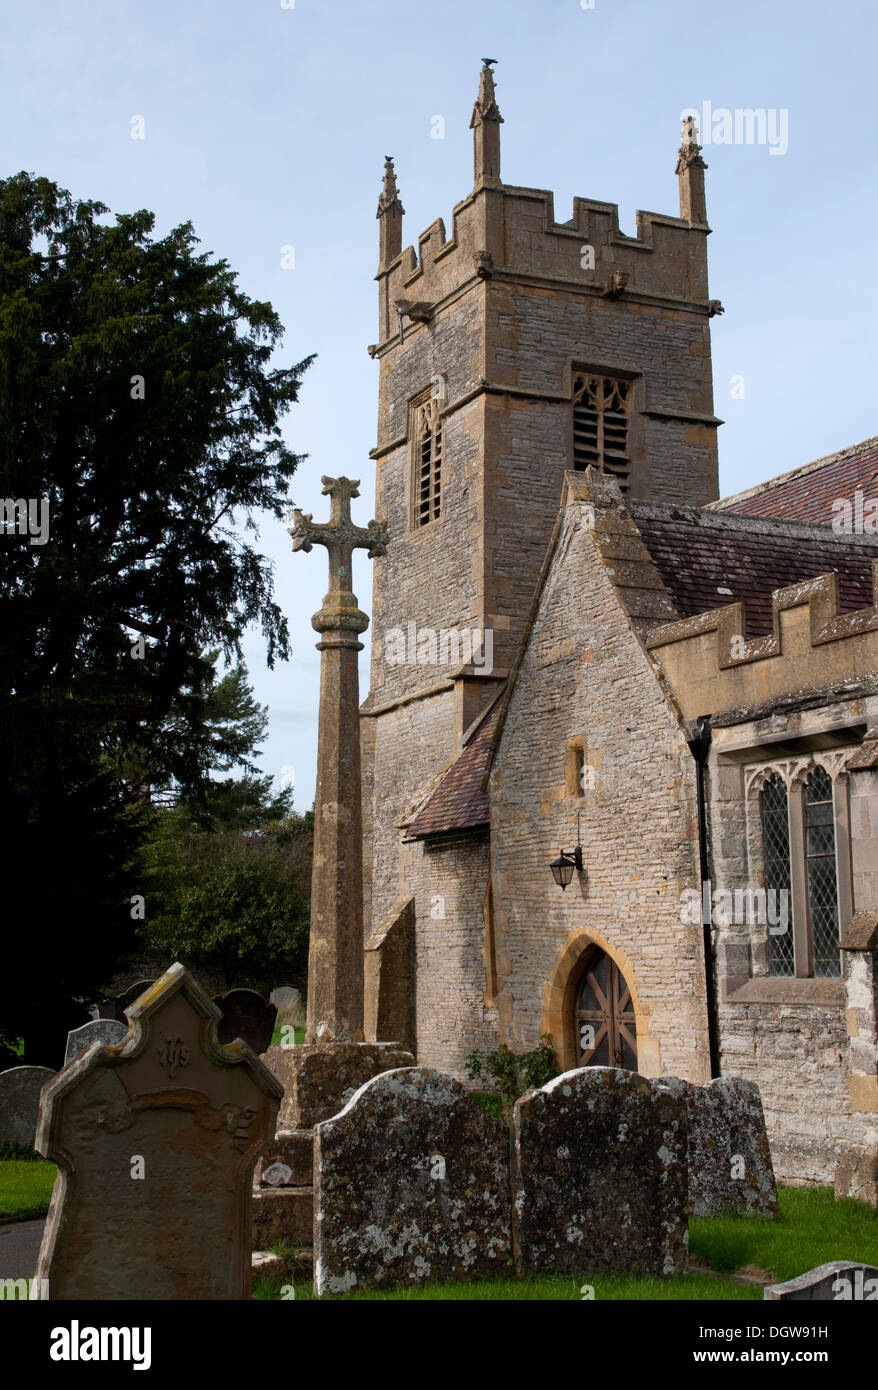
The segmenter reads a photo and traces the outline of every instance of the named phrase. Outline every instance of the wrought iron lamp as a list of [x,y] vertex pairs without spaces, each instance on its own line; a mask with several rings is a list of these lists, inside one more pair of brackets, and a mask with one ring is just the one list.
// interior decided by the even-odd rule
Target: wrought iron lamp
[[584,869],[580,836],[579,814],[577,811],[577,845],[573,850],[566,852],[562,850],[558,859],[551,862],[549,866],[555,881],[564,891],[572,880],[574,871],[581,873]]

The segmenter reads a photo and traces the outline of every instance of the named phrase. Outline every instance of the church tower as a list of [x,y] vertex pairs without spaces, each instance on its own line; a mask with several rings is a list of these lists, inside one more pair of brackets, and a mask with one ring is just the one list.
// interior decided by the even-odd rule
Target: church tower
[[387,555],[375,561],[371,690],[363,709],[367,895],[373,890],[372,929],[406,888],[400,826],[407,813],[460,749],[467,729],[498,691],[515,658],[558,509],[565,470],[592,467],[613,474],[629,497],[699,506],[718,497],[716,418],[713,412],[709,319],[721,306],[708,298],[704,166],[692,119],[685,122],[678,162],[680,216],[637,212],[637,236],[620,233],[617,205],[576,197],[571,221],[556,223],[552,192],[503,184],[500,169],[500,116],[492,60],[485,59],[473,112],[474,187],[454,210],[450,239],[440,218],[419,237],[418,250],[402,246],[402,208],[392,158],[387,158],[379,205],[379,332],[370,352],[380,363],[376,515],[388,531]]

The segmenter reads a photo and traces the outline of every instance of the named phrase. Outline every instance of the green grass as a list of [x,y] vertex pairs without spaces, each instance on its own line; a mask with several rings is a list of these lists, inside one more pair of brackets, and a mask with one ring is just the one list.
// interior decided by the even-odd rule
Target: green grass
[[719,1219],[691,1218],[690,1223],[690,1252],[708,1259],[713,1268],[722,1272],[734,1272],[751,1264],[773,1275],[773,1282],[785,1281],[828,1261],[844,1259],[878,1263],[878,1210],[852,1200],[836,1200],[831,1188],[781,1188],[778,1192],[781,1212],[772,1222],[755,1217],[731,1216]]
[[485,1112],[498,1119],[503,1119],[503,1104],[502,1097],[496,1093],[474,1091],[470,1093],[472,1099],[476,1101]]
[[[750,1267],[765,1271],[773,1282],[789,1279],[821,1264],[840,1259],[878,1263],[878,1210],[851,1200],[837,1201],[829,1188],[779,1188],[779,1216],[769,1221],[754,1216],[690,1220],[690,1251],[705,1260],[722,1277]],[[762,1285],[738,1283],[704,1272],[671,1279],[593,1276],[584,1273],[579,1276],[541,1276],[519,1281],[512,1278],[352,1292],[335,1299],[382,1301],[580,1301],[582,1285],[592,1285],[595,1301],[762,1300]],[[283,1274],[263,1276],[254,1283],[254,1298],[279,1301],[281,1285],[293,1283],[296,1300],[314,1300],[311,1281],[301,1279],[301,1266],[289,1261]],[[292,1254],[279,1246],[276,1253]]]
[[[762,1300],[761,1287],[733,1283],[706,1275],[688,1275],[677,1279],[629,1278],[546,1276],[517,1280],[513,1278],[474,1281],[466,1283],[438,1283],[400,1288],[372,1289],[324,1298],[318,1301],[578,1301],[583,1299],[582,1287],[589,1284],[594,1290],[594,1301],[741,1300]],[[281,1282],[264,1275],[253,1286],[253,1298],[280,1301]],[[294,1283],[296,1301],[316,1301],[311,1281]]]
[[19,1221],[37,1218],[47,1213],[56,1172],[56,1165],[44,1159],[19,1159],[0,1159],[0,1221]]
[[[304,1043],[305,1034],[305,1030],[304,1026],[294,1026],[294,1032],[295,1044],[300,1045]],[[272,1045],[280,1045],[282,1041],[282,1034],[281,1030],[283,1025],[276,1025],[272,1035]]]

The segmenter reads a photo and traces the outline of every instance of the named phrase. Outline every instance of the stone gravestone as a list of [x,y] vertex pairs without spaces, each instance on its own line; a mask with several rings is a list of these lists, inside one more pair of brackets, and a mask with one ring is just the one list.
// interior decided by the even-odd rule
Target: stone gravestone
[[674,1077],[662,1077],[654,1083],[683,1099],[687,1107],[689,1126],[688,1168],[690,1214],[699,1217],[718,1217],[730,1212],[758,1214],[771,1219],[779,1209],[773,1168],[759,1089],[756,1083],[733,1077],[719,1077],[703,1087]]
[[279,1020],[298,1015],[301,1009],[301,992],[293,987],[277,987],[270,993],[270,1002],[277,1008]]
[[219,1041],[224,1044],[233,1042],[237,1038],[242,1038],[257,1056],[263,1053],[270,1047],[277,1013],[276,1005],[266,1002],[261,994],[253,990],[240,988],[231,990],[223,996],[216,996],[213,1001],[221,1011],[222,1017],[218,1030]]
[[0,1073],[0,1148],[7,1144],[14,1144],[28,1148],[33,1148],[38,1117],[40,1093],[43,1085],[55,1074],[50,1068],[35,1066],[18,1066]]
[[125,1038],[128,1032],[127,1024],[113,1019],[100,1018],[89,1022],[68,1033],[65,1057],[65,1065],[86,1050],[94,1041],[110,1046],[117,1044]]
[[569,1273],[671,1275],[685,1273],[688,1247],[687,1200],[687,1118],[685,1102],[636,1073],[614,1068],[592,1067],[569,1071],[516,1102],[513,1189],[518,1274],[542,1271]]
[[153,980],[141,980],[128,987],[121,995],[114,999],[106,999],[101,1007],[100,1018],[115,1019],[119,1021],[124,1021],[126,1009],[147,990],[152,986]]
[[505,1272],[512,1262],[507,1130],[503,1124],[485,1113],[459,1082],[434,1070],[416,1067],[385,1072],[361,1086],[342,1112],[318,1125],[315,1132],[315,1288],[318,1295],[358,1288],[493,1276]]
[[786,1282],[767,1286],[763,1289],[763,1300],[774,1301],[878,1301],[878,1266],[844,1261],[835,1261],[817,1267],[794,1279]]
[[311,1129],[318,1123],[339,1113],[365,1082],[381,1072],[414,1066],[414,1055],[394,1043],[362,1043],[355,1046],[325,1043],[314,1045],[273,1045],[261,1058],[283,1088],[284,1097],[279,1111],[278,1130]]
[[51,1300],[229,1300],[249,1297],[251,1187],[255,1159],[273,1134],[281,1088],[245,1043],[218,1044],[219,1011],[181,964],[175,964],[129,1010],[130,1029],[123,1046],[92,1045],[45,1085],[35,1147],[60,1166],[37,1265],[37,1280],[47,1280]]

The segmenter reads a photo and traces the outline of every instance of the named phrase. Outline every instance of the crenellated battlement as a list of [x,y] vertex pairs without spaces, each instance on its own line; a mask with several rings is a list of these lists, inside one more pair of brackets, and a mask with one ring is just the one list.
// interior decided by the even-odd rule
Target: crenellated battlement
[[872,559],[872,604],[853,611],[841,609],[838,573],[830,572],[775,590],[771,596],[771,632],[747,641],[744,605],[736,602],[657,627],[646,638],[647,649],[655,656],[687,719],[710,711],[749,710],[770,706],[783,697],[811,690],[878,689],[878,560]]
[[[710,231],[704,209],[703,164],[692,121],[685,124],[676,169],[680,187],[680,216],[638,210],[635,237],[620,231],[618,205],[581,197],[574,198],[573,216],[563,224],[556,221],[552,191],[503,184],[499,176],[499,116],[490,67],[482,67],[480,93],[473,114],[475,174],[474,190],[454,208],[450,240],[440,217],[419,236],[417,254],[411,245],[402,250],[402,214],[392,161],[388,156],[378,216],[382,223],[381,259],[377,276],[380,298],[379,342],[371,349],[374,355],[383,353],[399,336],[399,313],[410,324],[429,324],[449,301],[483,281],[549,283],[598,297],[658,300],[669,306],[708,315],[720,310],[717,302],[708,300],[706,238]],[[409,305],[416,305],[417,313],[409,319]]]
[[637,236],[629,236],[620,230],[618,205],[576,196],[573,217],[563,224],[555,220],[554,195],[550,190],[507,186],[477,190],[453,209],[451,238],[439,217],[418,238],[418,252],[409,244],[389,265],[378,270],[381,309],[379,353],[392,346],[399,333],[397,307],[401,301],[429,307],[431,318],[462,292],[484,280],[501,282],[547,282],[596,297],[659,300],[668,306],[706,315],[717,312],[717,303],[708,299],[706,239],[709,229],[674,216],[639,210],[636,215]]

